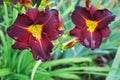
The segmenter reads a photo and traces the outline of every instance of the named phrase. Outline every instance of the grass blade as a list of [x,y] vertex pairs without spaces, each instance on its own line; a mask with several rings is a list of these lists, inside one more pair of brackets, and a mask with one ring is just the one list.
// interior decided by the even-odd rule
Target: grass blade
[[[112,66],[112,68],[116,68],[116,69],[120,67],[120,47],[119,47],[114,60]],[[109,75],[106,79],[107,80],[120,80],[120,76],[119,76],[118,77],[114,76],[111,75],[118,75],[119,72],[119,74],[120,75],[120,70],[113,70],[109,72],[110,77]]]

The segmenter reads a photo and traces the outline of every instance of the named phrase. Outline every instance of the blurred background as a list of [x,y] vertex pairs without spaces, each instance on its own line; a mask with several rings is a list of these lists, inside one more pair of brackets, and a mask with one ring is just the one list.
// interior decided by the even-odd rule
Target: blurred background
[[[40,7],[38,8],[43,8],[45,5],[50,4],[50,8],[53,9],[57,9],[61,14],[63,18],[65,26],[65,33],[57,40],[53,42],[55,46],[52,53],[51,52],[52,57],[53,57],[51,61],[41,62],[39,59],[38,61],[34,60],[32,55],[29,49],[21,51],[16,49],[12,49],[11,46],[15,41],[8,36],[6,32],[6,29],[11,26],[14,22],[20,10],[20,11],[24,11],[25,7],[22,5],[18,4],[14,6],[12,4],[12,0],[0,0],[0,80],[120,80],[120,46],[120,0],[92,0],[92,4],[98,8],[98,9],[102,9],[106,8],[110,10],[116,17],[115,21],[112,22],[109,26],[112,31],[111,35],[107,39],[103,39],[101,46],[99,48],[92,51],[86,48],[80,44],[77,44],[71,48],[64,48],[63,44],[74,38],[69,36],[69,31],[74,28],[75,25],[72,23],[71,18],[71,14],[77,5],[85,6],[85,0],[50,0],[46,3],[41,3],[41,0],[33,0],[33,5],[37,5]],[[40,6],[38,5],[41,4]]]

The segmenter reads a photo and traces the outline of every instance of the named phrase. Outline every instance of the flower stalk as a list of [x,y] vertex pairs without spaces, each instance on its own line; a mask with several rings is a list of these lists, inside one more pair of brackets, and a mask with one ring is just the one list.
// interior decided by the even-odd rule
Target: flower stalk
[[86,0],[86,6],[88,9],[91,5],[91,0]]

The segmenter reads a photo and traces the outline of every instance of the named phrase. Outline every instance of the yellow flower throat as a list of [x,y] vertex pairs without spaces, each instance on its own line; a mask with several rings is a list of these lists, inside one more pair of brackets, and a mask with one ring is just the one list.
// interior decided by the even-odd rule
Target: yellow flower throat
[[39,24],[35,25],[31,25],[28,29],[28,30],[32,35],[34,37],[37,39],[40,39],[41,37],[42,29],[42,25],[37,25]]
[[97,21],[87,20],[86,21],[86,26],[89,28],[87,30],[91,32],[94,32],[96,27],[97,27],[98,23]]

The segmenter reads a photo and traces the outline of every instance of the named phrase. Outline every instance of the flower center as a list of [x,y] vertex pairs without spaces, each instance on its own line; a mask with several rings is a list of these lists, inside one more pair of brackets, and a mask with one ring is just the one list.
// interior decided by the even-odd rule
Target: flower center
[[93,32],[97,26],[98,24],[98,22],[90,20],[86,20],[86,24],[88,28],[87,30],[91,32]]
[[33,37],[37,38],[35,39],[40,39],[41,37],[42,29],[42,25],[37,25],[39,24],[35,25],[31,25],[28,29],[29,32],[32,33]]

